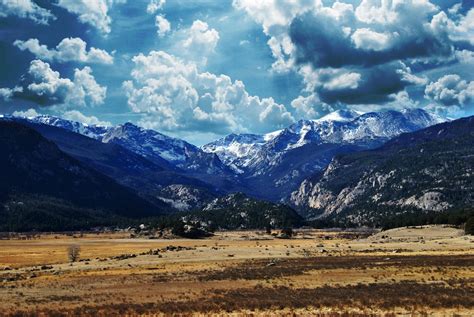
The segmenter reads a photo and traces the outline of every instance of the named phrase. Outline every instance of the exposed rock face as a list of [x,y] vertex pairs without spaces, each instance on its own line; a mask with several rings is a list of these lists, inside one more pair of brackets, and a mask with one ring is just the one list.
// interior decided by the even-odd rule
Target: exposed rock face
[[212,193],[208,190],[190,186],[175,184],[166,187],[162,189],[158,197],[160,199],[168,203],[176,209],[181,211],[185,211],[201,209],[214,199],[216,198],[216,195]]
[[235,171],[251,191],[267,199],[278,200],[289,195],[307,176],[325,168],[335,155],[374,148],[379,146],[391,138],[406,132],[412,132],[432,125],[441,122],[440,118],[420,109],[411,109],[400,111],[375,112],[362,114],[351,111],[337,111],[317,120],[301,120],[282,130],[263,135],[243,134],[239,135],[233,134],[201,147],[204,151],[217,154],[222,161]]
[[378,149],[337,156],[324,171],[316,174],[302,182],[297,190],[291,194],[290,201],[303,215],[311,217],[338,219],[359,224],[377,224],[383,219],[403,212],[438,212],[472,205],[474,200],[474,116],[433,126],[416,132],[404,134],[393,139]]

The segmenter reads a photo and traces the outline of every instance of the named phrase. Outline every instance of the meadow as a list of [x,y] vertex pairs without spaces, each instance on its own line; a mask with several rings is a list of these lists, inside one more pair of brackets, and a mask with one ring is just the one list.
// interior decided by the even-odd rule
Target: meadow
[[[15,235],[0,240],[0,316],[67,316],[162,315],[197,316],[214,315],[252,316],[294,315],[313,316],[393,316],[397,315],[472,316],[474,309],[474,236],[464,236],[462,230],[447,226],[399,228],[372,234],[361,231],[300,230],[290,239],[281,239],[263,232],[251,231],[219,232],[207,239],[152,239],[130,238],[128,233],[114,233]],[[80,247],[80,255],[76,262],[71,262],[67,252],[71,245]]]

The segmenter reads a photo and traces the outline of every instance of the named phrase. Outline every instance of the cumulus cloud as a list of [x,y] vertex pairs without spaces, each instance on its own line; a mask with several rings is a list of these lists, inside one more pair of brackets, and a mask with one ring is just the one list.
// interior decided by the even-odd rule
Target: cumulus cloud
[[357,70],[342,68],[321,68],[316,70],[309,66],[301,68],[300,72],[304,79],[306,86],[306,90],[310,92],[316,92],[321,100],[326,103],[333,104],[342,102],[348,104],[365,104],[384,103],[393,101],[395,95],[409,85],[422,85],[426,84],[426,78],[417,76],[412,73],[411,69],[401,62],[393,62],[386,64],[373,66],[369,68],[357,68]]
[[82,69],[75,69],[73,80],[66,78],[61,78],[59,72],[52,70],[49,64],[40,60],[32,60],[28,73],[32,81],[26,88],[21,97],[33,100],[44,105],[60,105],[65,108],[70,108],[92,106],[103,104],[106,96],[106,87],[103,87],[98,84],[92,74],[92,69],[86,66]]
[[167,33],[171,31],[171,25],[169,21],[162,15],[157,15],[155,19],[155,24],[157,28],[157,33],[159,37],[164,37]]
[[15,16],[22,18],[26,18],[31,20],[38,24],[47,25],[50,20],[54,20],[55,16],[49,11],[39,6],[31,0],[0,0],[0,17]]
[[199,54],[197,59],[200,59],[203,64],[206,64],[208,56],[215,51],[215,49],[219,40],[219,35],[218,31],[210,27],[206,22],[199,20],[195,20],[192,25],[188,28],[183,30],[184,39],[180,43],[180,47],[184,49],[183,56],[188,57],[196,57],[196,52]]
[[[403,5],[396,6],[392,1],[392,6],[387,10],[389,17],[365,18],[369,21],[386,23],[379,25],[375,25],[370,28],[357,28],[352,32],[344,27],[357,26],[357,16],[350,10],[346,11],[343,19],[323,11],[308,13],[293,20],[290,29],[290,36],[296,48],[296,62],[301,63],[311,63],[315,68],[324,67],[331,67],[338,68],[351,65],[364,66],[377,65],[397,60],[412,58],[427,58],[443,56],[448,56],[453,52],[450,42],[443,33],[436,33],[427,22],[427,18],[433,11],[431,6],[423,7]],[[382,32],[375,31],[376,28],[385,30]],[[355,21],[351,23],[343,21]]]
[[242,81],[232,81],[231,77],[204,72],[199,72],[196,64],[191,62],[187,63],[174,56],[161,51],[153,51],[148,55],[138,55],[133,58],[135,66],[131,73],[133,80],[124,82],[123,86],[127,95],[130,109],[134,112],[143,114],[143,118],[140,123],[142,126],[175,132],[198,131],[204,133],[214,133],[222,135],[231,132],[265,132],[286,126],[295,120],[283,105],[277,103],[271,98],[261,98],[248,94]]
[[455,52],[455,56],[457,60],[458,61],[463,64],[474,64],[474,53],[473,51],[465,50],[459,50]]
[[147,11],[149,14],[153,14],[162,9],[166,2],[166,0],[150,0],[149,4],[147,6]]
[[74,110],[70,110],[72,111],[67,111],[62,114],[61,116],[65,119],[83,123],[83,124],[90,125],[110,126],[112,125],[110,122],[106,121],[102,121],[97,118],[98,117],[92,116],[87,116],[80,112],[81,111]]
[[292,68],[292,61],[291,56],[294,50],[293,44],[289,36],[289,27],[293,19],[297,16],[311,10],[316,10],[322,7],[321,1],[308,0],[280,1],[276,0],[260,1],[248,0],[233,0],[233,6],[239,10],[243,10],[257,22],[262,25],[264,32],[271,38],[267,41],[273,56],[276,60],[272,68],[280,72],[287,71]]
[[292,101],[291,104],[295,111],[296,119],[315,119],[321,117],[342,107],[342,105],[333,106],[326,103],[322,102],[316,94],[313,93],[307,96],[299,96]]
[[474,100],[474,81],[469,82],[462,79],[458,74],[450,74],[441,77],[438,80],[427,85],[425,89],[425,96],[429,99],[439,104],[446,106],[464,106],[471,105]]
[[359,49],[378,51],[381,51],[388,48],[391,45],[393,34],[382,32],[377,32],[367,28],[360,28],[355,31],[351,36],[351,38],[354,43],[356,48]]
[[49,61],[66,62],[74,61],[79,62],[88,63],[113,64],[113,58],[107,51],[91,47],[89,51],[87,49],[87,43],[80,38],[64,38],[54,49],[50,49],[45,45],[41,45],[38,39],[30,39],[26,41],[16,40],[13,44],[23,51],[27,50],[40,59]]
[[303,77],[306,93],[317,94],[320,100],[325,103],[371,104],[396,102],[396,97],[409,85],[425,86],[426,78],[419,76],[406,66],[417,63],[416,72],[425,65],[439,65],[439,61],[460,61],[468,63],[472,60],[472,50],[465,43],[473,44],[474,9],[470,9],[465,15],[461,14],[460,6],[451,9],[448,15],[428,0],[401,0],[397,1],[363,0],[356,6],[350,3],[307,0],[281,1],[275,0],[262,1],[244,0],[234,0],[233,5],[238,9],[243,10],[258,23],[262,25],[263,31],[270,37],[268,44],[275,59],[272,69],[278,72],[287,71],[295,71]]
[[22,89],[24,88],[17,86],[13,88],[0,88],[0,99],[2,99],[5,101],[10,101],[12,98],[16,93],[20,93],[24,90]]
[[30,109],[23,111],[16,111],[11,114],[16,117],[29,118],[36,117],[40,115],[35,109],[31,108]]
[[112,21],[108,13],[110,8],[115,4],[125,3],[128,0],[96,0],[92,1],[88,0],[59,0],[57,5],[78,16],[79,21],[83,23],[88,24],[94,27],[102,33],[106,34],[110,33],[111,29],[110,25]]
[[470,43],[470,45],[474,45],[474,38],[472,34],[474,34],[474,7],[467,12],[465,16],[460,15],[458,21],[454,21],[448,17],[448,15],[444,12],[440,12],[434,16],[431,22],[431,27],[439,32],[445,32],[452,41],[462,41]]

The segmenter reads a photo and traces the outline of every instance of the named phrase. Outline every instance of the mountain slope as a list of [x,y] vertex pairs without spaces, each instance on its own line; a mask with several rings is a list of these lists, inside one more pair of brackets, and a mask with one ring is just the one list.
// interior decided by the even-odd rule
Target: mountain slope
[[[33,129],[19,123],[7,121],[0,121],[0,172],[2,176],[0,180],[0,200],[5,203],[1,216],[7,217],[10,204],[17,196],[27,200],[31,197],[44,197],[61,203],[55,203],[58,210],[62,204],[73,211],[81,208],[93,214],[95,209],[98,214],[105,213],[127,217],[140,217],[156,215],[170,207],[164,203],[160,206],[155,206],[140,198],[132,191],[118,184],[111,179],[83,165],[78,161],[63,152],[53,143],[46,139]],[[69,218],[73,218],[77,215],[71,214]]]
[[399,112],[391,111],[361,114],[351,111],[337,111],[317,120],[301,120],[285,129],[261,136],[257,135],[232,135],[203,146],[203,150],[217,155],[239,173],[244,183],[250,187],[250,194],[272,200],[278,200],[288,195],[309,175],[326,167],[335,155],[374,148],[381,145],[389,139],[402,133],[415,131],[440,122],[440,119],[420,109],[412,109]]
[[75,132],[106,143],[118,144],[125,148],[154,162],[155,164],[168,169],[173,169],[208,174],[212,174],[228,172],[228,168],[219,160],[217,156],[204,152],[197,147],[181,139],[173,138],[153,130],[145,129],[128,122],[124,124],[111,127],[97,126],[91,126],[76,122],[50,116],[42,115],[36,117],[28,118],[29,121],[54,126]]
[[208,204],[200,211],[189,214],[185,216],[185,221],[190,222],[194,222],[209,223],[216,228],[229,230],[242,229],[260,229],[268,227],[276,228],[293,227],[303,225],[303,219],[291,208],[285,205],[272,203],[272,202],[257,200],[240,193],[237,193],[217,198]]
[[234,172],[226,165],[222,162],[216,154],[204,152],[199,148],[183,140],[167,136],[156,131],[142,128],[131,123],[127,123],[113,127],[91,126],[71,121],[49,116],[36,116],[38,117],[28,118],[29,121],[54,126],[84,135],[104,143],[119,145],[132,152],[145,158],[161,168],[200,180],[222,190],[232,191],[245,189],[235,177]]
[[[129,123],[112,127],[89,126],[52,117],[44,116],[28,119],[32,121],[52,125],[91,137],[105,144],[115,144],[144,158],[160,168],[206,183],[224,193],[243,192],[254,197],[274,201],[280,201],[291,194],[306,177],[325,168],[335,155],[354,152],[378,147],[391,138],[405,132],[411,132],[440,122],[438,118],[420,109],[361,114],[353,111],[343,110],[337,111],[317,120],[302,120],[284,129],[264,135],[245,134],[239,135],[233,134],[199,148],[180,139],[172,138],[155,131],[144,129]],[[176,200],[175,194],[164,193],[163,198]],[[186,186],[193,185],[188,182],[180,184]],[[177,189],[176,194],[185,192]],[[169,182],[166,186],[174,184]]]
[[163,204],[157,199],[161,196],[161,192],[164,187],[175,184],[192,186],[205,190],[214,191],[210,185],[198,180],[180,174],[174,170],[169,170],[164,167],[160,166],[141,156],[130,151],[119,145],[111,143],[103,143],[97,140],[58,127],[35,123],[27,120],[15,118],[14,120],[22,123],[34,129],[53,142],[63,151],[90,167],[112,178],[119,183],[125,186],[130,187],[155,204]]
[[373,150],[337,156],[325,170],[302,182],[298,190],[291,195],[291,202],[307,215],[330,219],[335,219],[343,223],[353,225],[381,225],[388,220],[406,213],[421,213],[447,211],[470,206],[474,203],[474,116],[440,124],[416,132],[403,134],[391,140],[381,147]]

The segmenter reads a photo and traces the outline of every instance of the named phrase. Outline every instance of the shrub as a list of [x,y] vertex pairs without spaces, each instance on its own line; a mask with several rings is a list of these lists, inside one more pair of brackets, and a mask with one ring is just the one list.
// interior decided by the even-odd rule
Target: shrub
[[80,246],[78,245],[72,245],[68,247],[68,251],[67,251],[69,262],[73,263],[79,260],[80,252]]

